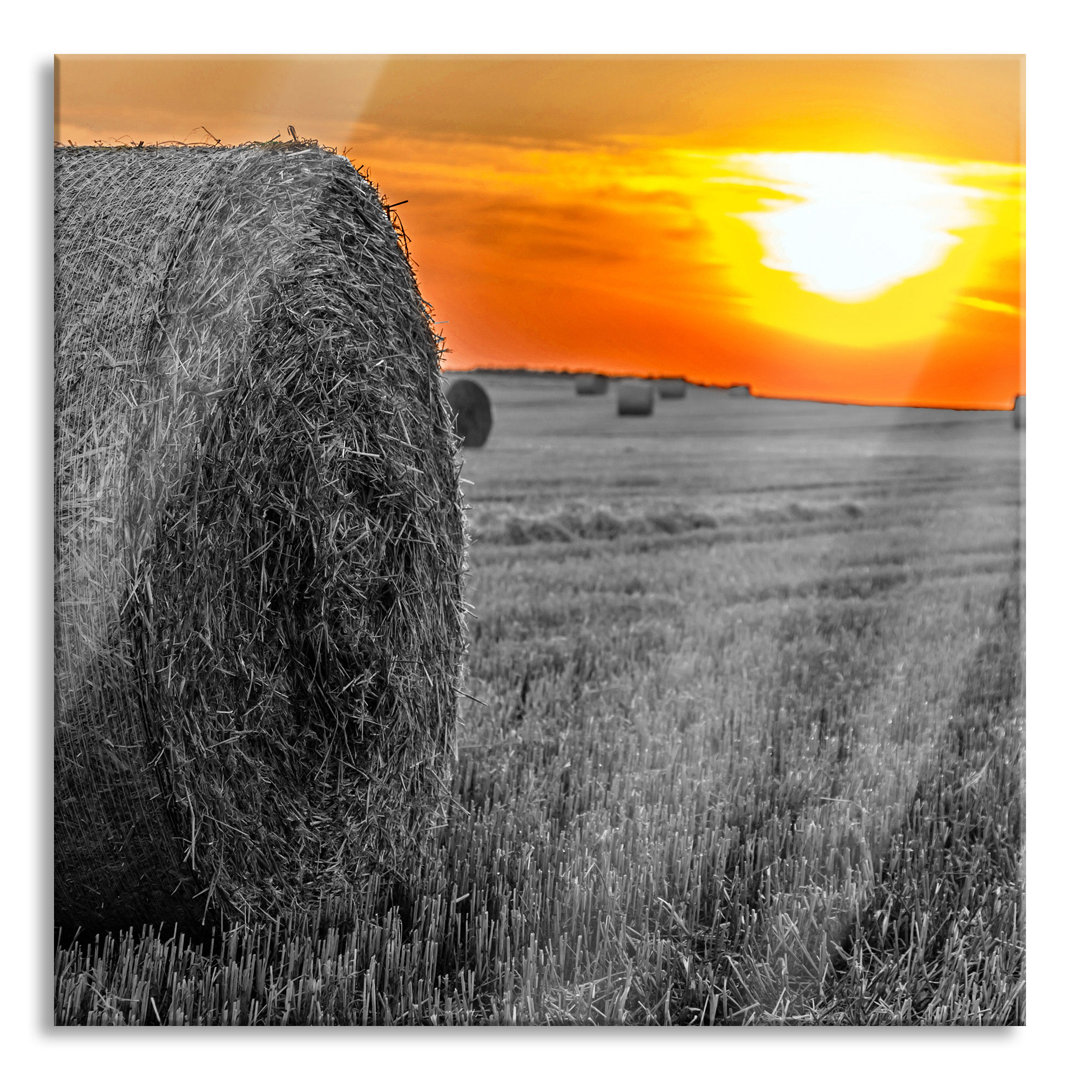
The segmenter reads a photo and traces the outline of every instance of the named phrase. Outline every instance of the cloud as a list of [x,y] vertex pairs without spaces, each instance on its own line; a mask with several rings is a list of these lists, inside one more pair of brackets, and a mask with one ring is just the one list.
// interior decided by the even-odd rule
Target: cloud
[[983,311],[1016,317],[1022,317],[1023,313],[1021,309],[1014,304],[973,296],[962,296],[958,298],[958,302]]
[[646,136],[699,144],[753,149],[883,151],[1006,161],[1019,160],[1022,117],[1020,94],[1022,56],[492,56],[392,57],[381,71],[360,118],[388,126],[402,134],[429,133],[498,140],[520,136],[544,142],[570,139],[592,143]]

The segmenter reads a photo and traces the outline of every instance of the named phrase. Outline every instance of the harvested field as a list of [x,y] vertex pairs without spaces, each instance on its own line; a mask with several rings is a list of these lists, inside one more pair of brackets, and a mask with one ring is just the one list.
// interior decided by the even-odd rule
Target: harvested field
[[391,895],[368,890],[331,929],[324,914],[230,932],[202,950],[178,941],[171,929],[56,950],[58,1022],[406,1024],[957,1025],[1019,1024],[1025,1021],[1024,446],[1008,413],[873,408],[741,398],[691,385],[679,409],[659,410],[648,424],[626,424],[605,401],[573,395],[566,377],[492,375],[484,379],[502,423],[498,452],[465,453],[470,529],[470,653],[450,811],[405,888]]

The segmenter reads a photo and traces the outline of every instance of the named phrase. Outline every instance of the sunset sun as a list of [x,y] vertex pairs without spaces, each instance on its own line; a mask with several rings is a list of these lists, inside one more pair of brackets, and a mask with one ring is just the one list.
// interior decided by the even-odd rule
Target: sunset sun
[[870,153],[808,152],[730,154],[722,159],[723,174],[708,178],[711,184],[748,186],[757,193],[752,209],[726,206],[713,218],[726,251],[741,250],[726,271],[743,296],[746,309],[756,321],[787,333],[849,347],[869,348],[939,335],[955,302],[973,303],[962,295],[989,243],[1007,221],[1014,204],[999,193],[980,186],[984,169],[977,164]]
[[873,298],[903,280],[936,269],[959,240],[952,230],[975,224],[968,193],[951,182],[941,166],[877,154],[820,153],[758,154],[749,164],[764,171],[799,201],[781,200],[767,211],[743,215],[757,230],[766,248],[765,266],[793,274],[802,289],[839,301],[855,303]]

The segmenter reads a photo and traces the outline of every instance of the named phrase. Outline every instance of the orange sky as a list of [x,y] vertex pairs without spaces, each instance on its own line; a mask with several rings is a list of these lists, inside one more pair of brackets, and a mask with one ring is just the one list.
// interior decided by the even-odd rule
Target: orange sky
[[389,202],[399,202],[420,284],[447,341],[447,368],[519,367],[683,375],[704,383],[749,382],[759,394],[867,402],[1003,407],[1024,389],[1024,167],[1022,56],[521,56],[265,57],[63,56],[57,60],[56,135],[62,142],[200,140],[206,128],[226,143],[268,138],[294,125],[300,135],[343,150],[377,182]]

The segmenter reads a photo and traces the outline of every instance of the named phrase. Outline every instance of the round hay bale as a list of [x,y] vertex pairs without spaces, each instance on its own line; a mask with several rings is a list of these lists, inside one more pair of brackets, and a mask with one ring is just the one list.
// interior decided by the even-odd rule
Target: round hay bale
[[343,158],[315,147],[58,148],[55,153],[55,919],[59,925],[106,929],[146,922],[198,922],[207,911],[230,918],[272,917],[297,906],[349,898],[367,876],[403,877],[447,782],[465,637],[463,606],[464,523],[450,415],[440,389],[438,345],[405,252],[377,190]]
[[652,414],[654,406],[654,387],[652,381],[642,380],[627,380],[619,383],[617,393],[617,415],[624,416],[648,416]]
[[1013,422],[1014,428],[1018,430],[1026,427],[1026,395],[1017,395],[1014,400],[1013,413]]
[[574,376],[575,394],[581,396],[603,395],[607,393],[608,387],[608,379],[604,375],[589,373],[580,373]]
[[657,391],[661,399],[678,399],[685,398],[687,393],[687,384],[682,378],[666,378],[657,380]]
[[452,413],[457,434],[465,447],[480,447],[484,445],[491,431],[493,420],[490,399],[487,393],[479,383],[469,379],[457,379],[451,383],[446,395]]

